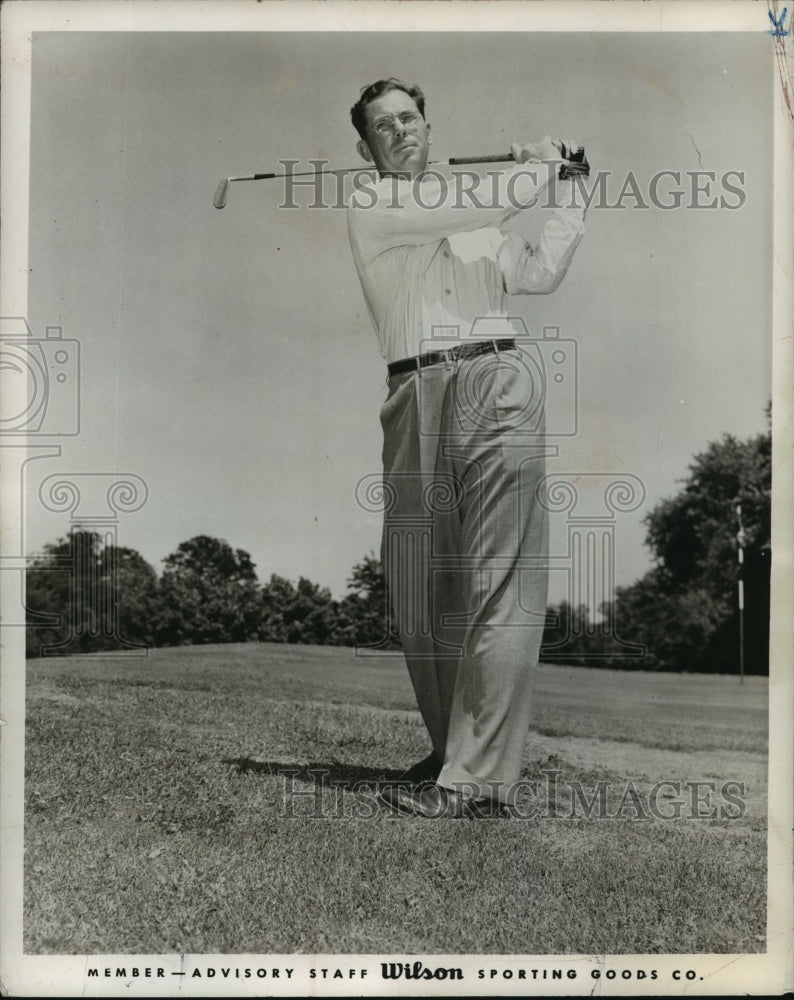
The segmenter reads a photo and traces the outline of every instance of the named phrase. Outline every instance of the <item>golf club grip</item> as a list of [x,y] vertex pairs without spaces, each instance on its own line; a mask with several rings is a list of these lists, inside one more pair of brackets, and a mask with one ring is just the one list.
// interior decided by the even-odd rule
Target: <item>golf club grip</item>
[[448,163],[451,165],[459,165],[479,163],[504,162],[513,162],[513,154],[509,153],[483,155],[479,156],[449,158]]

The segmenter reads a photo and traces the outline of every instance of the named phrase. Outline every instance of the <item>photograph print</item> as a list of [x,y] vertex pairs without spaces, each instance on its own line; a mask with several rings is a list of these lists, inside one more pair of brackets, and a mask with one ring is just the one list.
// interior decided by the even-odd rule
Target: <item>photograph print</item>
[[3,776],[3,979],[12,995],[520,995],[781,993],[792,873],[776,830],[790,827],[790,659],[784,630],[789,584],[780,568],[789,470],[779,459],[781,430],[791,422],[789,345],[780,326],[791,296],[780,261],[790,259],[789,23],[777,7],[714,4],[716,23],[695,3],[598,10],[552,5],[230,4],[32,4],[4,6],[3,314]]

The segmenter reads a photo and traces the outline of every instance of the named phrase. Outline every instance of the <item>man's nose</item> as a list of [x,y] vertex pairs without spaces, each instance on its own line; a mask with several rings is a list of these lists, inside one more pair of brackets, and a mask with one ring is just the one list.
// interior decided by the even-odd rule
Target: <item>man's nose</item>
[[391,126],[392,132],[395,137],[400,137],[405,135],[407,131],[407,126],[396,116],[392,119]]

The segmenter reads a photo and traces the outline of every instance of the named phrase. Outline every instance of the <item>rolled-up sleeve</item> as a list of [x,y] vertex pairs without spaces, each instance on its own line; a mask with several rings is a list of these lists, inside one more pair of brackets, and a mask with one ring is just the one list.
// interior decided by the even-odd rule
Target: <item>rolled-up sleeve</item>
[[503,274],[505,291],[510,294],[542,294],[554,292],[566,274],[574,253],[584,234],[584,211],[580,209],[560,209],[546,223],[537,244],[533,246],[515,232],[506,233],[497,255],[499,264]]

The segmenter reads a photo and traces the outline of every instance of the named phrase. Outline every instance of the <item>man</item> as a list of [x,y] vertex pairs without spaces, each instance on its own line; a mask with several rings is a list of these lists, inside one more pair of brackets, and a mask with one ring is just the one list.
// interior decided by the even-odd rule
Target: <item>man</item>
[[389,371],[388,396],[382,409],[385,512],[383,560],[392,607],[419,706],[434,750],[381,795],[392,808],[425,817],[505,816],[521,767],[546,606],[548,541],[547,513],[539,493],[544,469],[542,373],[534,357],[515,343],[522,324],[507,316],[506,293],[551,293],[563,278],[583,233],[583,208],[560,209],[549,218],[535,247],[504,225],[522,209],[534,205],[543,194],[569,205],[571,177],[588,171],[584,157],[547,138],[535,145],[511,146],[516,167],[465,178],[465,188],[427,168],[431,133],[421,90],[390,77],[365,88],[350,114],[360,136],[358,152],[376,167],[379,178],[365,196],[352,198],[347,215],[354,262]]

